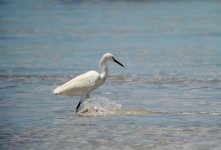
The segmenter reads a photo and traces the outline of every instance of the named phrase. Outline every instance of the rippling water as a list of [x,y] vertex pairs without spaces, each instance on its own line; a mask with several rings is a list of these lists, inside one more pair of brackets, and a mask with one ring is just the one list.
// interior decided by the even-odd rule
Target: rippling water
[[[23,0],[19,1],[7,0],[0,0],[0,134],[0,149],[120,149],[199,149],[221,149],[220,143],[221,137],[221,43],[221,1],[168,1],[90,1],[56,0],[33,1]],[[91,69],[100,70],[97,66],[100,58],[104,52],[111,52],[125,65],[125,69],[110,63],[110,74],[105,84],[92,93],[90,99],[82,105],[81,110],[77,115],[74,111],[80,98],[76,97],[55,96],[51,93],[52,89],[74,77]]]

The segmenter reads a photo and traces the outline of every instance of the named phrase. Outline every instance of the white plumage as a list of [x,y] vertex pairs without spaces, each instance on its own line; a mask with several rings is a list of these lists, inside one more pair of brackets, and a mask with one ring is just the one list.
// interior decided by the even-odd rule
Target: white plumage
[[99,63],[99,64],[101,68],[102,69],[100,75],[98,72],[94,71],[89,71],[83,74],[76,77],[60,86],[58,86],[55,90],[54,88],[53,94],[60,95],[60,94],[68,96],[81,96],[80,101],[76,108],[76,110],[77,112],[79,108],[82,101],[89,97],[90,92],[91,92],[104,83],[108,74],[108,70],[106,62],[108,61],[112,61],[117,63],[123,67],[124,67],[121,63],[116,60],[112,54],[108,53],[107,53],[103,55]]
[[98,83],[100,77],[98,73],[95,71],[90,71],[88,72],[83,74],[76,77],[64,84],[56,88],[53,92],[55,94],[62,94],[68,96],[81,96],[85,94],[85,92],[89,93],[96,87],[96,83]]

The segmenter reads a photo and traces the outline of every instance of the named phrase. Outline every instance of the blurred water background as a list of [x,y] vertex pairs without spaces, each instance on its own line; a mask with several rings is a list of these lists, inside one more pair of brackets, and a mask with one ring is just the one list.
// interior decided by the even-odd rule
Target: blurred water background
[[[221,149],[221,22],[221,1],[209,0],[182,1],[178,0],[140,0],[136,1],[128,0],[95,0],[91,1],[59,0],[0,0],[0,149],[4,150],[11,149],[85,149],[125,149],[129,150],[136,149],[168,149],[172,150],[183,149],[216,150]],[[51,89],[88,70],[99,70],[98,63],[101,56],[107,52],[111,52],[126,66],[124,70],[116,64],[109,64],[110,74],[105,84],[91,94],[92,100],[108,107],[121,106],[121,113],[100,116],[82,117],[74,113],[75,108],[79,100],[78,97],[53,96]]]

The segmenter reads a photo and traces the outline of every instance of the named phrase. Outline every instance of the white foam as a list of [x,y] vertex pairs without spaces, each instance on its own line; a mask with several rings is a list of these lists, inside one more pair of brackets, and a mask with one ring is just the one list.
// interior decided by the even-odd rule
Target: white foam
[[107,115],[112,114],[118,110],[122,109],[121,108],[121,104],[119,104],[114,101],[112,101],[105,97],[93,97],[86,100],[86,101],[82,103],[80,109],[77,114],[81,116],[103,116]]

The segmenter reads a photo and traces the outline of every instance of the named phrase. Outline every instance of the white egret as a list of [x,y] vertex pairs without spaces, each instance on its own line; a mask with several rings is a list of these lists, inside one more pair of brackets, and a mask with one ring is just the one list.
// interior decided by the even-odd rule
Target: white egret
[[107,61],[110,61],[115,62],[121,66],[124,67],[119,61],[117,61],[111,53],[107,53],[103,55],[100,60],[99,65],[101,68],[101,73],[99,73],[95,71],[89,71],[83,74],[76,77],[60,86],[59,86],[53,90],[53,94],[58,95],[75,96],[80,96],[80,100],[76,108],[76,112],[78,112],[78,110],[82,102],[88,98],[89,98],[90,91],[91,92],[104,83],[106,79],[108,74]]

